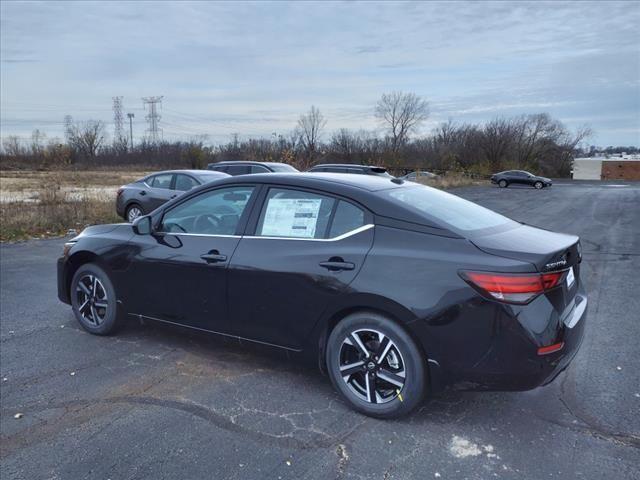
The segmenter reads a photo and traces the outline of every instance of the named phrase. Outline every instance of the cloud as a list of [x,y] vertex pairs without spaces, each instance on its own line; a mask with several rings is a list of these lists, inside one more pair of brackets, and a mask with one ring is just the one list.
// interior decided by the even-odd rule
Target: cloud
[[134,129],[141,135],[145,128],[141,96],[164,95],[163,121],[176,133],[207,131],[215,139],[227,139],[230,133],[269,135],[293,128],[298,115],[314,104],[328,116],[327,128],[376,128],[372,107],[383,91],[410,90],[431,101],[432,123],[449,118],[462,122],[481,122],[497,116],[547,111],[571,127],[590,122],[602,143],[638,143],[640,124],[640,32],[640,6],[630,2],[467,2],[270,3],[138,2],[83,3],[81,8],[70,8],[66,2],[0,2],[1,111],[2,133],[28,134],[31,129],[44,125],[60,136],[65,113],[80,119],[95,117],[111,123],[111,96],[124,95],[125,109],[136,113]]

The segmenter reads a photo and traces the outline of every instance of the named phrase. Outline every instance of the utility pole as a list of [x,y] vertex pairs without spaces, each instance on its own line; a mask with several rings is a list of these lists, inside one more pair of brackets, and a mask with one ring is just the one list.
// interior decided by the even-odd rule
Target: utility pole
[[121,144],[123,140],[123,125],[122,102],[123,96],[116,96],[112,98],[113,102],[114,124],[114,144]]
[[149,135],[149,139],[152,144],[157,144],[159,139],[159,133],[162,130],[158,127],[158,123],[161,117],[157,112],[157,105],[161,104],[163,96],[155,96],[153,97],[144,97],[142,98],[144,106],[149,105],[149,112],[146,118],[149,124],[147,131]]
[[127,113],[127,117],[129,118],[130,128],[130,150],[133,150],[133,143],[132,124],[132,120],[134,117],[135,116],[134,113]]

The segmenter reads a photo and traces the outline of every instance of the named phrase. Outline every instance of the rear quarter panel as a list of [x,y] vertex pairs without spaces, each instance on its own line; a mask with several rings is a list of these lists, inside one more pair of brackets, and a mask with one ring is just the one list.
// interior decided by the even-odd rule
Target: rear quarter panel
[[392,228],[378,225],[375,229],[374,244],[358,276],[350,287],[358,294],[379,298],[378,302],[396,306],[400,315],[394,315],[392,310],[387,312],[403,324],[423,347],[428,358],[435,360],[445,369],[456,371],[466,370],[479,361],[489,350],[504,313],[510,313],[511,306],[500,304],[486,300],[457,275],[460,269],[516,272],[531,271],[532,265],[524,262],[492,256],[482,252],[465,239],[456,239]]

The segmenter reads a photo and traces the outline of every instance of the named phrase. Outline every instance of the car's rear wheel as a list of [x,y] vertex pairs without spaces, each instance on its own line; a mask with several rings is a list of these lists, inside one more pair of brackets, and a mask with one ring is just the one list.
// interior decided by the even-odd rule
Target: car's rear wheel
[[144,214],[144,213],[141,206],[137,204],[131,204],[131,205],[127,207],[126,214],[126,218],[129,223],[132,223],[135,219]]
[[498,184],[501,188],[506,188],[508,186],[508,182],[505,180],[503,179],[499,181]]
[[107,335],[115,332],[121,325],[121,320],[118,315],[115,289],[107,274],[101,268],[94,264],[89,263],[81,266],[75,273],[71,283],[70,293],[73,311],[78,321],[84,329],[91,333],[99,335]]
[[386,317],[372,312],[359,312],[346,317],[334,328],[329,337],[326,352],[327,369],[335,387],[353,408],[367,415],[379,418],[395,418],[409,413],[423,401],[427,388],[427,380],[426,359],[411,337],[400,325]]
[[544,185],[543,184],[542,182],[538,181],[537,180],[534,184],[534,188],[538,189],[542,189]]

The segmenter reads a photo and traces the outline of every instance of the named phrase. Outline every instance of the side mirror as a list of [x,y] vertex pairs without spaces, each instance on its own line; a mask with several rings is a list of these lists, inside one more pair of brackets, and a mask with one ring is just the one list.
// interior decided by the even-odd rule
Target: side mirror
[[148,214],[143,216],[139,217],[133,222],[133,230],[135,234],[140,235],[150,235],[152,232],[152,223],[151,218]]

